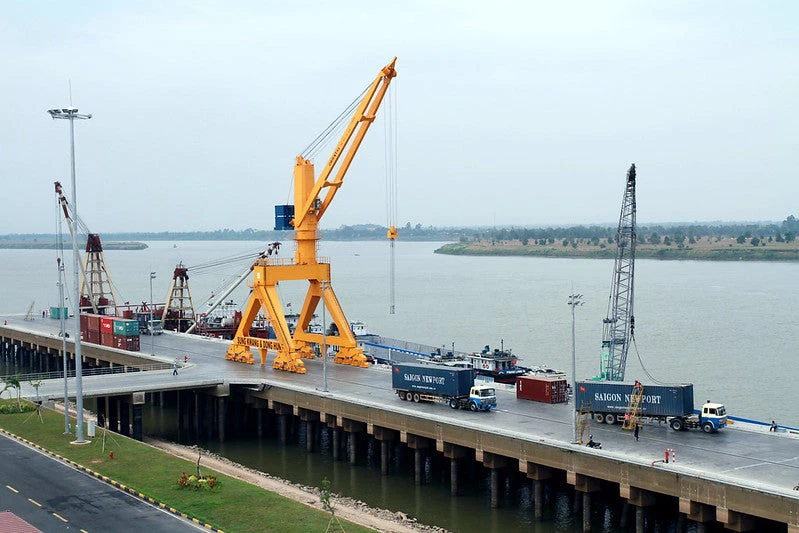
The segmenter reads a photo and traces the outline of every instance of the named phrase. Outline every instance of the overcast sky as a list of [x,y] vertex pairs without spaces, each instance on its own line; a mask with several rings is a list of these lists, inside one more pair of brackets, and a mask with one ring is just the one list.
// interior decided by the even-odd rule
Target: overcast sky
[[[78,214],[94,232],[238,229],[273,229],[275,205],[290,202],[294,159],[396,55],[398,75],[391,87],[396,101],[398,222],[427,226],[613,224],[618,218],[626,171],[634,161],[638,169],[638,223],[706,221],[777,221],[799,212],[798,139],[799,117],[799,3],[788,1],[475,2],[471,1],[331,2],[204,2],[35,2],[6,0],[0,3],[0,96],[6,107],[0,130],[0,176],[3,188],[0,233],[52,233],[57,225],[52,181],[60,178],[70,196],[68,121],[52,121],[46,110],[70,105],[69,81],[74,105],[94,118],[76,124]],[[385,102],[337,196],[320,226],[386,222]],[[318,172],[332,151],[332,145],[315,160]]]

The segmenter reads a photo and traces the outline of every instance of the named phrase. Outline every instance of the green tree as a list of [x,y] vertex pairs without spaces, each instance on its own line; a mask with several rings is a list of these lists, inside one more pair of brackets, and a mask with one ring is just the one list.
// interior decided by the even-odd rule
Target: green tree
[[744,244],[746,241],[746,236],[744,235],[739,235],[737,238],[737,243],[740,244]]
[[751,238],[750,242],[752,246],[759,246],[760,242],[760,240],[758,237],[755,237]]
[[649,237],[649,243],[652,244],[659,244],[661,243],[661,239],[657,232],[653,232]]

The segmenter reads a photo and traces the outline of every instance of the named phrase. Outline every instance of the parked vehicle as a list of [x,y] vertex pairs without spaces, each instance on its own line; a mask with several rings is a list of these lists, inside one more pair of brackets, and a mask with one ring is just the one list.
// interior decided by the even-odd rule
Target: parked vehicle
[[[694,410],[693,384],[653,385],[638,384],[643,388],[639,410],[639,417],[667,422],[675,431],[700,428],[707,433],[715,432],[727,426],[726,410],[723,404],[707,402],[703,405],[697,414]],[[589,381],[577,381],[575,409],[590,412],[595,421],[611,424],[622,423],[629,408],[636,385],[628,382]]]
[[474,370],[470,368],[459,368],[425,364],[408,363],[392,364],[392,386],[400,399],[417,402],[426,401],[447,403],[453,409],[464,408],[473,411],[488,411],[496,407],[496,396],[494,387],[487,385],[474,385]]

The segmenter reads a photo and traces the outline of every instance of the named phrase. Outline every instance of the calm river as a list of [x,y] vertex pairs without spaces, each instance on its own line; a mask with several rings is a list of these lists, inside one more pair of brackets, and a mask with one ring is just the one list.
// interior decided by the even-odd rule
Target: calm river
[[[396,243],[396,314],[390,314],[389,246],[387,242],[321,242],[319,255],[331,258],[333,288],[349,320],[366,322],[370,332],[468,351],[505,344],[528,366],[544,364],[570,371],[572,314],[566,300],[571,293],[582,293],[585,305],[576,310],[577,378],[597,375],[603,319],[607,314],[613,260],[445,256],[432,253],[441,243]],[[797,316],[799,263],[637,260],[635,271],[636,344],[628,356],[626,375],[629,380],[694,383],[696,403],[707,399],[724,403],[731,415],[799,427],[799,372],[793,358],[799,348],[799,323]],[[378,469],[354,468],[330,461],[326,454],[305,455],[304,448],[288,449],[249,442],[228,442],[220,452],[238,461],[292,480],[317,485],[322,476],[347,482],[334,484],[334,489],[377,506],[401,511],[455,531],[498,531],[530,523],[530,511],[516,505],[490,511],[485,496],[450,499],[444,482],[418,488],[409,480],[381,477]],[[251,260],[193,269],[223,259],[265,249],[259,242],[151,242],[145,251],[106,251],[105,258],[120,301],[149,301],[149,272],[157,272],[152,291],[156,301],[164,301],[175,266],[182,261],[188,268],[194,305],[200,313],[212,292],[218,295],[251,264]],[[24,313],[33,305],[34,313],[58,304],[56,252],[51,250],[0,250],[3,286],[0,313]],[[568,501],[560,502],[556,493],[553,521],[529,526],[536,531],[568,531],[580,529],[569,517]],[[296,309],[301,306],[307,282],[281,285],[281,300]],[[244,283],[230,297],[243,306],[249,290]],[[290,258],[294,244],[288,240],[279,255]],[[67,251],[66,265],[72,267],[71,253]]]

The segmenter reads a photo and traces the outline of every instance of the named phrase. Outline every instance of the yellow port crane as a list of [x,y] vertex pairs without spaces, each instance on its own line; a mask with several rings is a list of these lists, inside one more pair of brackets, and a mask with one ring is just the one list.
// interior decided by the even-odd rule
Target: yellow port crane
[[[297,156],[294,171],[294,205],[276,206],[276,229],[294,229],[297,252],[293,261],[267,257],[258,260],[253,268],[252,291],[234,339],[227,351],[226,359],[253,364],[252,347],[259,349],[260,365],[265,365],[268,350],[278,351],[272,368],[305,374],[305,366],[301,359],[315,357],[311,344],[338,346],[334,363],[365,367],[367,363],[361,349],[357,347],[355,338],[330,283],[330,265],[328,260],[317,258],[318,224],[340,187],[356,153],[378,110],[392,80],[396,75],[394,57],[380,72],[365,92],[333,152],[316,180],[313,163],[302,156]],[[282,281],[309,281],[310,284],[293,335],[290,330],[277,291],[277,284]],[[324,336],[306,331],[321,299],[338,329],[339,335]],[[271,320],[277,339],[250,337],[250,328],[260,309]]]

